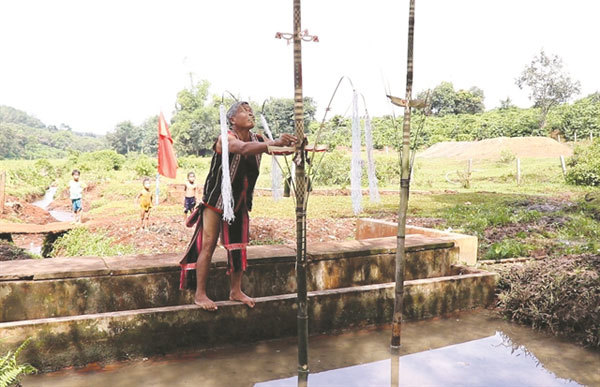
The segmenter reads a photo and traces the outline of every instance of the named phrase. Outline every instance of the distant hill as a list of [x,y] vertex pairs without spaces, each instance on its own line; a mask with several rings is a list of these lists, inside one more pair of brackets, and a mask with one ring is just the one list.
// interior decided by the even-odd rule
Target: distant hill
[[93,151],[103,149],[108,147],[104,136],[99,136],[87,133],[74,132],[69,127],[59,129],[53,126],[47,127],[41,120],[22,111],[9,106],[0,105],[0,159],[7,159],[63,158],[67,156],[69,150],[80,151]]

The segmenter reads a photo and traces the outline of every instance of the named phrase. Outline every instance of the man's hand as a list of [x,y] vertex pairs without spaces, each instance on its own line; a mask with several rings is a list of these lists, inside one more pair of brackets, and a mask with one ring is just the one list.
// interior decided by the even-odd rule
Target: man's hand
[[294,136],[290,134],[282,134],[279,139],[275,140],[274,143],[275,146],[293,146],[297,142],[297,138]]

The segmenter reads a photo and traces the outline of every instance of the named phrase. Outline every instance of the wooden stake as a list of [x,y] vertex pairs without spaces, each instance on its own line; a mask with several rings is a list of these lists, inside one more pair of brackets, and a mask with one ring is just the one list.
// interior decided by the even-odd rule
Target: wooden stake
[[293,161],[296,165],[295,174],[296,212],[296,239],[297,244],[296,249],[297,312],[298,346],[298,373],[299,381],[307,380],[308,374],[308,316],[306,270],[307,266],[306,251],[306,211],[307,197],[306,192],[305,155],[304,149],[305,145],[302,76],[301,23],[301,0],[293,0],[293,35],[294,85],[295,89],[294,106],[295,129],[297,140],[296,156]]
[[0,174],[0,215],[2,215],[4,211],[5,201],[5,195],[6,177],[6,173],[7,172],[3,171]]
[[[397,350],[401,344],[401,330],[403,306],[404,284],[405,243],[406,233],[406,219],[409,195],[410,181],[410,129],[411,109],[408,103],[404,109],[403,132],[403,139],[401,155],[401,171],[400,200],[398,218],[397,247],[396,257],[395,290],[395,297],[392,327],[392,334],[391,345],[392,349]],[[406,101],[410,101],[412,96],[413,70],[413,56],[414,34],[415,10],[415,0],[410,0],[409,11],[408,39],[407,62],[406,93]]]
[[560,135],[557,135],[557,139],[559,143],[561,142],[561,138]]
[[577,141],[577,133],[575,130],[574,135],[574,143],[578,142]]
[[521,181],[521,165],[520,160],[518,157],[516,160],[516,168],[517,168],[516,172],[516,176],[517,184],[520,185]]
[[590,130],[589,138],[590,136],[590,141],[593,141],[593,134]]
[[564,177],[565,175],[566,177],[567,171],[564,157],[562,154],[560,157],[561,165]]

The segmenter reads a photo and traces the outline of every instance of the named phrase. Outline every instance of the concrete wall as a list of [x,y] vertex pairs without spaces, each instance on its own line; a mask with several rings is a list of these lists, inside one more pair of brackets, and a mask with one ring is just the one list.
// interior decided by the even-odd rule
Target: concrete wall
[[[220,346],[296,335],[296,306],[294,293],[255,299],[258,303],[254,309],[229,301],[218,302],[219,309],[216,313],[206,312],[193,305],[184,305],[97,314],[0,323],[0,354],[15,347],[28,337],[33,340],[20,357],[20,361],[27,361],[45,371],[72,365],[79,366],[98,361],[124,359]],[[393,312],[395,283],[387,283],[309,292],[309,329],[312,334],[375,324],[390,323]],[[462,274],[457,276],[405,281],[404,315],[406,319],[416,319],[436,316],[456,310],[490,305],[493,301],[496,276],[485,272],[460,267]]]
[[[467,235],[428,228],[406,225],[406,235],[417,234],[448,241],[452,241],[459,250],[459,255],[458,259],[459,263],[473,266],[477,263],[478,241],[476,236]],[[358,220],[357,224],[356,237],[357,240],[385,237],[397,236],[397,225],[396,223],[375,219],[367,219],[363,218]]]
[[[193,292],[179,290],[179,276],[178,255],[164,255],[160,261],[148,260],[144,256],[103,258],[110,268],[98,267],[95,272],[85,261],[81,264],[85,269],[81,276],[75,276],[78,261],[66,259],[56,259],[53,273],[38,273],[35,277],[41,279],[0,281],[0,322],[43,318],[188,304],[193,303]],[[309,260],[307,278],[309,291],[393,282],[395,273],[395,238],[381,238],[364,241],[349,241],[330,243],[312,244],[308,252]],[[244,279],[244,289],[255,298],[296,292],[295,271],[295,250],[284,246],[251,246],[249,250],[249,266]],[[457,259],[457,249],[449,242],[427,240],[413,241],[408,246],[405,280],[446,276],[453,274],[451,266]],[[224,251],[220,250],[216,254],[210,274],[207,289],[209,296],[216,300],[227,300],[229,296],[229,279],[226,272]],[[73,271],[58,271],[60,265],[68,265]],[[190,282],[195,283],[195,278],[190,271]]]

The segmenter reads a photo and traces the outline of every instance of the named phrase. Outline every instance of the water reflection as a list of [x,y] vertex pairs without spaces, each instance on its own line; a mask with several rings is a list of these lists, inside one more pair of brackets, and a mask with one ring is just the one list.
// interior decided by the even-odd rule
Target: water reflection
[[[375,362],[316,373],[309,376],[308,386],[440,386],[581,386],[576,382],[558,377],[544,368],[540,361],[524,347],[514,345],[508,336],[501,332],[497,332],[493,336],[464,343]],[[255,383],[255,387],[296,387],[296,377]]]
[[[388,327],[349,332],[339,335],[314,336],[310,338],[310,365],[312,373],[308,379],[308,387],[327,386],[478,386],[529,386],[600,385],[599,365],[600,353],[587,350],[574,344],[499,319],[493,312],[481,311],[474,313],[464,313],[454,318],[407,323],[403,330],[403,345],[399,356],[391,357],[389,350],[389,331]],[[297,367],[296,340],[292,338],[212,350],[184,356],[118,363],[82,370],[69,370],[25,378],[25,386],[76,386],[256,386],[260,387],[283,386],[297,386],[298,380],[294,375]]]

